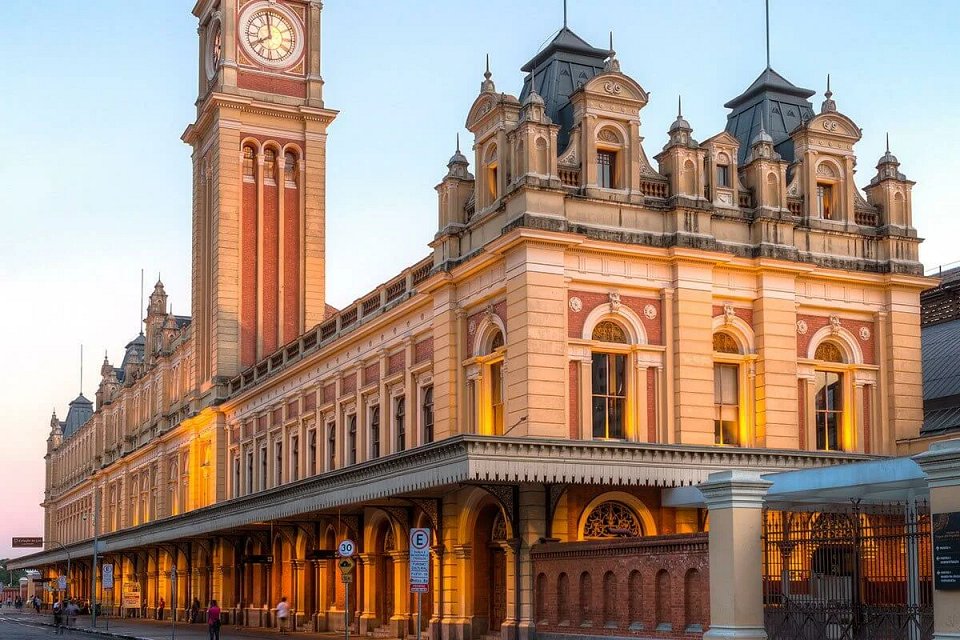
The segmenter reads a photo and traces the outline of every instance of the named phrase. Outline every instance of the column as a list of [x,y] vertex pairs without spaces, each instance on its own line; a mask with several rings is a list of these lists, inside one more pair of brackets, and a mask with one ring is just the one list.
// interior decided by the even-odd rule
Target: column
[[[913,457],[927,477],[927,483],[930,489],[930,502],[931,518],[936,519],[938,515],[960,511],[960,438],[933,443],[929,450]],[[937,589],[935,580],[933,595],[934,621],[934,631],[933,640],[960,640],[960,617],[956,613],[960,608],[960,591]],[[933,572],[936,574],[936,564]]]
[[416,615],[415,607],[411,612],[411,595],[409,591],[409,551],[394,551],[389,553],[393,561],[394,600],[393,607],[393,615],[389,621],[389,626],[397,638],[405,638],[409,633],[411,616],[415,619]]
[[754,471],[729,470],[711,474],[699,487],[707,503],[710,520],[709,542],[710,582],[710,628],[704,635],[704,640],[733,638],[749,640],[766,640],[767,636],[764,626],[762,586],[762,543],[761,539],[763,498],[772,483]]
[[[546,536],[546,513],[545,494],[543,486],[538,484],[527,484],[521,486],[519,493],[519,531],[515,533],[516,537],[511,546],[518,555],[514,568],[519,574],[513,574],[508,566],[508,603],[507,620],[516,619],[516,636],[510,635],[515,640],[526,640],[536,637],[534,602],[535,579],[532,559],[530,553],[531,547]],[[509,598],[513,590],[513,598]]]
[[710,446],[715,443],[714,426],[714,381],[712,340],[713,276],[711,266],[690,261],[674,263],[675,298],[672,318],[666,316],[663,322],[673,325],[673,342],[666,345],[668,354],[673,353],[673,370],[666,373],[673,386],[670,403],[674,408],[674,422],[668,425],[668,435],[677,438],[666,442]]
[[305,568],[306,564],[302,561],[292,559],[291,564],[292,590],[291,603],[292,612],[291,613],[292,626],[294,630],[299,629],[301,625],[307,622],[305,618],[307,611],[306,601]]
[[756,362],[756,374],[758,381],[756,396],[756,446],[787,449],[798,448],[799,434],[797,426],[797,389],[796,277],[792,274],[769,271],[758,274],[759,295],[754,304],[754,328],[758,358]]
[[[359,634],[364,635],[373,630],[377,622],[376,608],[377,588],[376,570],[377,566],[377,555],[370,553],[362,553],[355,556],[359,565],[357,569],[362,571],[363,576],[362,585],[363,593],[357,593],[357,604],[359,616]],[[354,583],[354,587],[359,589],[361,584]]]

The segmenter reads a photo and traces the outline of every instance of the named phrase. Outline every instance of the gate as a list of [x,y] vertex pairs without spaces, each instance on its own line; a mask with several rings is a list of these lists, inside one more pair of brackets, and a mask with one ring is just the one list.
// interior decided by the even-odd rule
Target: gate
[[929,507],[921,501],[906,504],[872,505],[830,505],[822,511],[778,511],[765,508],[763,524],[763,581],[765,625],[770,640],[929,640],[933,636],[932,567]]

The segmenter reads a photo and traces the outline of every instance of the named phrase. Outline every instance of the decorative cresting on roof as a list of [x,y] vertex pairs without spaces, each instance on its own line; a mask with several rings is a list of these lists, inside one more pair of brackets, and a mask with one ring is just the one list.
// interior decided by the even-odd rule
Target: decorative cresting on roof
[[[245,497],[238,498],[101,537],[107,552],[164,542],[178,537],[189,537],[248,524],[298,516],[460,483],[478,482],[535,483],[582,483],[610,485],[671,487],[696,485],[706,480],[710,473],[732,468],[770,472],[814,467],[874,458],[859,454],[636,443],[618,443],[460,435],[406,452],[372,460]],[[60,550],[31,555],[17,560],[25,566],[66,559]],[[86,543],[67,548],[86,548]]]
[[764,121],[768,133],[772,138],[776,151],[786,160],[792,162],[794,158],[793,143],[788,135],[806,120],[814,116],[813,106],[808,99],[816,92],[797,87],[768,66],[744,92],[723,106],[732,110],[728,117],[726,131],[734,135],[740,142],[739,163],[745,166],[750,149],[750,144],[761,128]]
[[569,100],[571,95],[593,77],[604,72],[608,59],[612,58],[612,51],[593,47],[564,25],[547,46],[522,67],[522,71],[528,74],[520,95],[520,102],[524,101],[534,87],[544,100],[547,117],[561,126],[558,136],[558,149],[565,149],[569,140],[570,129],[573,125],[573,111]]

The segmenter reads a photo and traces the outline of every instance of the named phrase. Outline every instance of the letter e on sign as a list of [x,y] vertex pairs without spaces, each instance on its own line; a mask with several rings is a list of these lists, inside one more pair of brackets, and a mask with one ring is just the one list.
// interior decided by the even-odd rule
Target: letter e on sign
[[412,528],[410,532],[409,545],[409,558],[410,590],[414,593],[424,593],[428,591],[430,579],[430,551],[431,533],[429,528]]

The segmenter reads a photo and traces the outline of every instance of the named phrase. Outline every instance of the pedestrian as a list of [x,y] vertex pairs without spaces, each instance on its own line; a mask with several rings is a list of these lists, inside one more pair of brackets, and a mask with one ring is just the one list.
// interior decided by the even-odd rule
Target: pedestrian
[[195,623],[199,621],[200,610],[201,606],[199,599],[195,598],[191,606],[190,615],[190,622],[191,624]]
[[76,618],[79,613],[79,608],[75,601],[70,600],[67,605],[65,610],[67,621],[67,626],[72,627],[75,625]]
[[282,596],[276,607],[278,621],[279,631],[281,634],[285,634],[287,629],[287,623],[290,611],[290,608],[286,596]]
[[34,595],[33,602],[34,608],[37,615],[41,614],[40,613],[41,607],[41,603],[39,597],[35,596]]
[[209,632],[209,640],[220,640],[220,635],[221,621],[220,617],[221,611],[217,604],[217,600],[211,600],[207,612],[207,620]]
[[165,599],[161,596],[158,604],[156,618],[158,620],[163,620],[164,611],[165,605]]
[[55,634],[63,635],[63,604],[61,600],[57,600],[53,605],[53,615],[55,630]]

